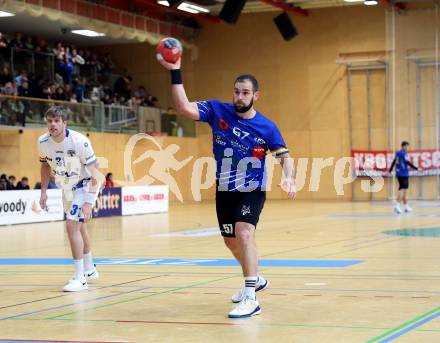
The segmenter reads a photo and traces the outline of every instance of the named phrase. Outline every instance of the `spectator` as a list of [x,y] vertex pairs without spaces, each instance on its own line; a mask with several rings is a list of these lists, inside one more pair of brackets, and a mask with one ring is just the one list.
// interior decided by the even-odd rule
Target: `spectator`
[[16,32],[15,35],[14,40],[13,38],[10,42],[10,47],[14,48],[18,48],[23,49],[24,47],[24,43],[22,39],[22,34],[20,32]]
[[29,185],[29,181],[27,177],[22,177],[21,181],[18,182],[16,188],[18,190],[28,190],[30,189]]
[[81,103],[82,102],[83,102],[85,90],[86,90],[85,83],[86,85],[86,80],[84,79],[77,79],[73,81],[73,86],[72,90],[76,97],[77,102]]
[[66,101],[66,96],[64,92],[64,88],[60,86],[61,87],[57,87],[55,95],[55,98],[53,99],[61,101]]
[[17,89],[17,92],[18,96],[27,97],[29,97],[30,96],[29,85],[28,81],[23,81],[21,87],[20,85]]
[[115,81],[114,88],[114,93],[118,94],[120,96],[129,97],[130,89],[132,80],[132,76],[127,76],[123,77],[121,76]]
[[41,53],[48,53],[50,52],[46,41],[45,39],[39,39],[38,45],[35,47],[35,51]]
[[28,36],[25,41],[24,44],[24,48],[30,50],[34,50],[34,48],[33,37],[29,36]]
[[14,175],[10,175],[8,178],[9,184],[9,189],[7,190],[15,190],[16,188],[15,184],[16,180],[16,177]]
[[8,67],[4,66],[0,75],[0,87],[2,87],[6,85],[6,83],[11,82],[12,82],[12,76]]
[[115,187],[114,185],[113,178],[113,174],[111,173],[107,173],[106,178],[105,187],[103,188],[111,188]]
[[[57,189],[58,187],[55,182],[55,177],[52,175],[51,175],[49,180],[47,189]],[[34,187],[34,189],[41,189],[41,182],[37,182]]]
[[2,187],[2,190],[8,190],[10,189],[10,185],[8,180],[6,174],[2,174],[0,177],[0,183]]
[[23,70],[19,73],[21,74],[14,79],[17,81],[17,87],[22,86],[22,84],[24,81],[28,81],[28,75],[27,71]]
[[3,36],[1,32],[0,33],[0,59],[2,62],[3,64],[4,60],[8,59],[10,54],[9,47],[9,43],[7,39]]

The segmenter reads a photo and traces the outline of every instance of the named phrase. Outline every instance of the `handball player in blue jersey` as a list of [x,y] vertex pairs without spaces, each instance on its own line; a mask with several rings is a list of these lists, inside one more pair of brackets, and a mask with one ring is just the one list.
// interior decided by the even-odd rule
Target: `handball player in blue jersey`
[[418,171],[418,168],[411,163],[408,156],[408,152],[409,144],[406,140],[401,143],[401,150],[397,151],[389,171],[391,173],[395,165],[396,167],[396,174],[399,185],[397,196],[397,201],[394,209],[397,214],[401,214],[402,212],[400,205],[402,201],[405,207],[405,212],[411,212],[412,210],[408,204],[407,197],[407,192],[409,185],[409,171],[408,166]]
[[159,62],[171,72],[172,96],[177,112],[187,117],[199,121],[206,122],[211,126],[213,135],[213,152],[217,163],[216,178],[217,182],[216,193],[216,210],[221,233],[225,243],[242,267],[245,285],[232,297],[232,302],[237,303],[236,307],[229,313],[229,318],[239,318],[252,316],[261,313],[261,308],[254,293],[268,287],[268,281],[258,273],[258,256],[255,239],[255,230],[266,198],[265,187],[265,157],[267,153],[273,153],[283,167],[285,177],[280,185],[290,199],[294,199],[296,195],[294,180],[293,163],[285,143],[276,125],[253,108],[253,103],[259,98],[258,81],[251,75],[241,75],[234,81],[233,96],[233,103],[225,103],[217,100],[189,102],[183,84],[180,71],[181,60],[170,64],[159,57]]

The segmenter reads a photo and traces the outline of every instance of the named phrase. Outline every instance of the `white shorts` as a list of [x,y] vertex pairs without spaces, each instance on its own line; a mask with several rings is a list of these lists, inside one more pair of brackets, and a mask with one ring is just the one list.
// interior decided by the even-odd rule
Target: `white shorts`
[[[66,215],[66,219],[80,222],[84,222],[84,216],[82,212],[82,207],[85,202],[85,197],[88,192],[88,187],[82,187],[73,190],[63,191],[63,199],[64,211]],[[99,194],[99,187],[96,193]]]

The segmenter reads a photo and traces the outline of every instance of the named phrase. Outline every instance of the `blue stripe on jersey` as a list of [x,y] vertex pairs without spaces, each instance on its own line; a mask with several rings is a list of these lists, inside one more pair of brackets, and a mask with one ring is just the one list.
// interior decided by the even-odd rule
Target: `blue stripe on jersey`
[[46,138],[38,142],[41,144],[48,141],[49,139],[49,137]]
[[238,191],[249,191],[256,188],[265,188],[265,157],[267,152],[287,151],[286,145],[276,125],[258,112],[252,119],[243,119],[237,115],[232,104],[215,100],[197,102],[200,117],[199,121],[207,122],[211,126],[213,134],[213,151],[217,164],[216,178],[220,186],[219,190]]

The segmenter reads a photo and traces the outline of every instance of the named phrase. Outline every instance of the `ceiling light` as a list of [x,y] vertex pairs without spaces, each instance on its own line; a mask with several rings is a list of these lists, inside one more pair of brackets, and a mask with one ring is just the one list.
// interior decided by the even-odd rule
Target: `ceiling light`
[[378,1],[376,0],[365,0],[364,3],[364,5],[370,6],[377,5],[378,3]]
[[[206,8],[202,7],[202,6],[187,2],[182,2],[177,8],[180,10],[191,13],[195,14],[202,13],[209,13],[210,11]],[[165,0],[160,0],[156,3],[166,6],[169,6],[169,2]]]
[[178,9],[191,13],[198,13],[202,12],[204,13],[208,13],[211,12],[207,9],[198,5],[193,4],[185,2],[182,3],[182,4],[178,6]]
[[15,14],[13,13],[2,11],[0,11],[0,17],[8,17],[15,16]]
[[98,37],[105,36],[105,34],[90,30],[86,30],[80,29],[82,30],[72,30],[71,32],[75,34],[81,35],[89,37]]

